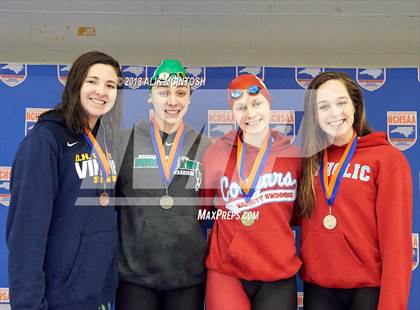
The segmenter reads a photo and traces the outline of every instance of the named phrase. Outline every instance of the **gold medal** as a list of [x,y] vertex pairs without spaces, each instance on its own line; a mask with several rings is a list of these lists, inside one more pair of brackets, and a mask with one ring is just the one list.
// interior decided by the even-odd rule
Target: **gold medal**
[[160,206],[164,209],[171,209],[173,207],[174,203],[174,199],[170,195],[166,194],[160,198]]
[[109,205],[110,201],[110,199],[108,193],[104,191],[104,192],[101,193],[99,197],[99,204],[103,207],[105,207]]
[[337,220],[336,217],[331,214],[329,214],[325,216],[323,220],[323,224],[326,229],[331,230],[335,228],[337,224]]
[[248,227],[252,226],[255,222],[255,218],[254,220],[252,212],[243,212],[241,218],[241,222],[244,226]]

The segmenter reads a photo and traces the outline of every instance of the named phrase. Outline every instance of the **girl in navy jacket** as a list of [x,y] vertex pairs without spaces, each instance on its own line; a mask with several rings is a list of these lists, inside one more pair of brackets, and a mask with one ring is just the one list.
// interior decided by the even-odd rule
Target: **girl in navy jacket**
[[11,184],[11,201],[7,220],[6,235],[9,252],[8,266],[11,304],[13,309],[88,309],[109,308],[113,300],[117,284],[116,254],[117,246],[116,222],[114,208],[108,207],[112,193],[111,189],[116,180],[116,170],[111,150],[111,122],[104,119],[112,115],[114,126],[120,105],[115,105],[120,71],[118,62],[111,57],[100,52],[90,52],[81,56],[75,61],[69,74],[60,105],[41,116],[38,122],[21,143],[12,167]]

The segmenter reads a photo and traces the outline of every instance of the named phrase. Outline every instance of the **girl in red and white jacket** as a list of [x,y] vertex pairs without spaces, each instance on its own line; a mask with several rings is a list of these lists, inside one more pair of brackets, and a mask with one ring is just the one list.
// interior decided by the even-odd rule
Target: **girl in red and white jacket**
[[313,79],[309,86],[305,99],[303,126],[303,151],[306,156],[303,161],[303,177],[300,184],[298,201],[302,209],[301,257],[303,264],[300,275],[304,281],[304,309],[364,309],[407,309],[412,265],[412,187],[409,163],[400,151],[389,144],[384,133],[379,132],[373,133],[366,120],[363,99],[359,88],[346,74],[334,72],[324,72]]
[[208,270],[206,288],[206,310],[234,309],[239,310],[253,309],[258,310],[287,309],[297,309],[297,301],[295,275],[302,264],[296,254],[294,235],[289,223],[292,217],[294,202],[297,195],[297,184],[300,177],[300,162],[298,150],[290,144],[290,140],[278,132],[270,130],[270,117],[271,97],[268,90],[262,81],[254,75],[240,75],[231,82],[228,91],[228,98],[235,120],[240,127],[239,131],[233,130],[209,147],[204,156],[204,196],[216,207],[215,211],[206,210],[207,215],[212,215],[215,220],[210,239],[210,248],[206,261]]

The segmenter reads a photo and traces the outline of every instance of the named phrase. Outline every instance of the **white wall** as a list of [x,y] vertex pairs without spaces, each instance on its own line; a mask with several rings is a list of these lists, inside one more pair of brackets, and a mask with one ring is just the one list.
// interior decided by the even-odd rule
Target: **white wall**
[[[155,65],[163,58],[177,57],[187,65],[233,65],[310,66],[401,66],[420,66],[420,0],[392,1],[388,0],[376,1],[317,1],[313,0],[299,1],[213,1],[207,0],[173,1],[12,1],[0,0],[0,62],[53,63],[69,63],[82,52],[94,49],[102,50],[116,57],[121,63]],[[78,26],[95,26],[97,35],[91,37],[79,37],[77,33]]]

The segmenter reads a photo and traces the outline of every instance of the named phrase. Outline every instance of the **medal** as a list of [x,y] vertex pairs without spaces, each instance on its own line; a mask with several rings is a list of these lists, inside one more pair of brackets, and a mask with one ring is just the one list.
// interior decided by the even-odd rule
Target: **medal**
[[255,219],[253,219],[252,214],[253,216],[252,212],[243,212],[241,218],[241,222],[244,226],[249,227],[253,225],[255,223]]
[[105,207],[109,205],[110,201],[110,199],[108,193],[104,191],[104,192],[101,193],[99,197],[99,204],[103,207]]
[[331,214],[329,214],[325,216],[323,220],[323,224],[326,229],[331,230],[335,228],[337,224],[337,220],[335,216]]
[[[98,143],[96,139],[89,128],[85,128],[84,136],[86,140],[96,156],[97,161],[104,180],[102,182],[104,186],[103,192],[99,196],[99,204],[103,207],[108,206],[110,202],[110,198],[108,193],[106,191],[106,185],[107,179],[110,174],[111,169],[107,157]],[[106,150],[106,143],[104,138],[104,144]],[[108,154],[107,150],[106,151]]]
[[85,129],[84,137],[92,149],[96,156],[99,166],[100,169],[104,178],[105,178],[106,180],[110,173],[110,165],[105,154],[95,138],[91,132],[90,129],[86,128]]
[[163,181],[165,186],[168,187],[174,177],[174,173],[176,169],[182,148],[183,144],[184,134],[184,125],[185,124],[181,123],[178,129],[172,146],[167,160],[161,137],[159,132],[158,125],[154,117],[153,116],[149,128],[154,152],[156,156],[159,169]]
[[253,164],[247,181],[245,181],[244,171],[246,151],[246,144],[243,144],[240,138],[240,134],[238,134],[237,141],[237,161],[236,165],[238,173],[240,186],[242,190],[242,194],[247,202],[249,201],[253,195],[256,186],[260,176],[269,154],[272,144],[270,132],[265,138],[260,149],[256,158]]
[[331,214],[333,205],[340,185],[342,180],[343,175],[356,149],[358,140],[357,135],[355,130],[350,141],[347,145],[343,154],[336,168],[332,170],[331,177],[331,181],[328,180],[328,161],[327,148],[324,149],[323,160],[321,160],[320,169],[320,177],[322,188],[325,194],[329,208],[329,214],[325,216],[323,220],[323,224],[326,229],[330,230],[334,229],[337,225],[337,220],[335,216]]
[[170,195],[166,194],[160,198],[160,205],[162,208],[167,210],[172,208],[174,204],[174,199]]
[[166,194],[160,198],[160,205],[162,208],[167,210],[172,208],[174,205],[174,199],[168,193],[168,188],[174,176],[175,171],[178,164],[178,160],[183,146],[184,133],[184,125],[185,124],[181,123],[178,129],[167,160],[161,137],[159,132],[158,125],[154,117],[152,117],[149,129],[154,152],[156,156],[157,162],[162,179],[166,188]]

